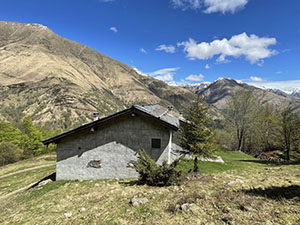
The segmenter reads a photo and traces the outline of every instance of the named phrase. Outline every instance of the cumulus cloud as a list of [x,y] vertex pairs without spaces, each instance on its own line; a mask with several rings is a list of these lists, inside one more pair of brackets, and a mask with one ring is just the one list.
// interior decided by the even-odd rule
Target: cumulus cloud
[[208,64],[206,64],[205,67],[205,69],[210,69],[210,65]]
[[176,71],[180,69],[179,67],[175,67],[173,68],[165,68],[149,73],[149,75],[157,79],[164,81],[173,81],[173,77]]
[[167,46],[164,44],[160,45],[154,50],[161,51],[165,51],[167,53],[175,53],[176,48],[172,45]]
[[224,14],[228,12],[232,13],[232,14],[236,12],[236,11],[245,7],[245,6],[248,2],[248,0],[171,0],[170,2],[174,8],[178,8],[183,10],[192,9],[196,10],[198,9],[202,9],[204,13],[208,14],[213,13],[220,12]]
[[255,76],[251,76],[250,79],[250,80],[256,82],[260,82],[264,80],[260,77]]
[[143,48],[140,48],[140,52],[144,53],[145,54],[149,53]]
[[234,13],[238,10],[244,8],[245,6],[248,2],[248,0],[204,0],[204,4],[206,8],[204,11],[206,13],[211,14],[209,13],[221,12],[224,14],[227,12]]
[[179,43],[177,43],[177,46],[182,46],[187,57],[192,60],[198,59],[201,60],[206,60],[218,55],[217,62],[224,62],[228,61],[227,57],[231,56],[236,58],[241,56],[245,56],[246,60],[250,61],[251,64],[263,64],[263,59],[270,57],[278,53],[277,51],[269,48],[270,45],[276,45],[276,38],[260,37],[253,34],[249,36],[244,32],[244,33],[237,35],[232,36],[229,40],[225,38],[221,40],[215,40],[211,42],[206,42],[196,43],[196,41],[191,38],[187,41]]
[[110,30],[116,33],[118,32],[118,31],[117,27],[113,27],[115,26],[111,27],[110,26]]
[[202,81],[204,77],[205,76],[201,74],[197,75],[191,75],[193,74],[190,75],[184,79],[191,81]]

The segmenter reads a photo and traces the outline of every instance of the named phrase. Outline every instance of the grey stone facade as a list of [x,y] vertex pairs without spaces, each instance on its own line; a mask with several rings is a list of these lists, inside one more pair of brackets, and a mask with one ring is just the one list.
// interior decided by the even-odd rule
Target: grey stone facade
[[[115,178],[124,178],[137,177],[138,175],[132,166],[137,159],[139,149],[144,149],[156,162],[160,164],[165,160],[171,160],[172,157],[170,152],[172,143],[172,129],[168,128],[160,123],[138,114],[130,114],[112,120],[100,126],[94,127],[75,133],[64,138],[57,142],[57,155],[56,180],[72,180],[77,179],[81,180],[92,179]],[[161,148],[151,148],[151,138],[156,138],[161,140]]]

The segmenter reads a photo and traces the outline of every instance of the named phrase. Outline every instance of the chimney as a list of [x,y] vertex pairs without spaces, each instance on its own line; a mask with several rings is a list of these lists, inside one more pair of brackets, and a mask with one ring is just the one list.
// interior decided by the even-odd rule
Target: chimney
[[94,112],[93,115],[93,120],[95,121],[99,120],[99,112]]

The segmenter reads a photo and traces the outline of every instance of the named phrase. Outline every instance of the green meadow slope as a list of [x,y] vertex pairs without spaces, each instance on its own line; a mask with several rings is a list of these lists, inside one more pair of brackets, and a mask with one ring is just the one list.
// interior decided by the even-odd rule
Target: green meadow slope
[[[1,206],[0,215],[0,224],[285,224],[300,224],[300,163],[285,165],[274,164],[258,160],[242,153],[221,151],[217,153],[224,159],[225,163],[199,162],[201,174],[188,177],[182,186],[154,187],[134,185],[132,180],[102,180],[80,181],[59,181],[51,182],[28,189],[9,195],[12,192],[29,185],[55,172],[55,166],[33,170],[28,172],[20,173],[22,170],[48,164],[54,163],[55,157],[51,155],[16,163],[0,168],[0,176],[14,174],[5,178],[0,179]],[[130,202],[134,197],[143,198],[144,202],[134,207]],[[183,161],[181,167],[186,171],[193,167],[192,161]]]

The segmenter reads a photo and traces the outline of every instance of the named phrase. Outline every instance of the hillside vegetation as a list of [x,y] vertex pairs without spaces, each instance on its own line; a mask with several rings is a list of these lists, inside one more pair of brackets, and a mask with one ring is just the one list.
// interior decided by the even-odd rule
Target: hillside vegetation
[[[199,162],[200,175],[194,176],[189,176],[181,186],[159,187],[154,187],[135,185],[133,180],[102,180],[80,181],[58,181],[41,184],[28,190],[25,190],[5,198],[6,194],[19,189],[22,185],[26,186],[47,176],[55,171],[55,167],[43,168],[0,179],[1,204],[0,219],[0,224],[285,224],[300,224],[300,164],[280,164],[267,162],[255,159],[243,153],[237,152],[220,151],[216,153],[224,159],[224,164],[209,162]],[[0,175],[19,171],[25,168],[38,166],[46,162],[53,163],[55,158],[50,155],[23,161],[0,168]],[[193,162],[185,160],[180,166],[187,171],[193,167]],[[134,199],[144,199],[139,203],[131,204]]]
[[18,121],[24,116],[31,116],[34,122],[49,127],[67,129],[91,120],[92,112],[98,111],[101,117],[114,113],[134,104],[143,103],[159,103],[166,106],[173,105],[177,110],[181,111],[195,95],[188,90],[178,87],[170,87],[165,83],[148,76],[143,76],[139,74],[131,67],[98,52],[86,46],[59,36],[46,27],[38,24],[28,24],[12,22],[0,22],[0,119],[4,118],[10,121]]

